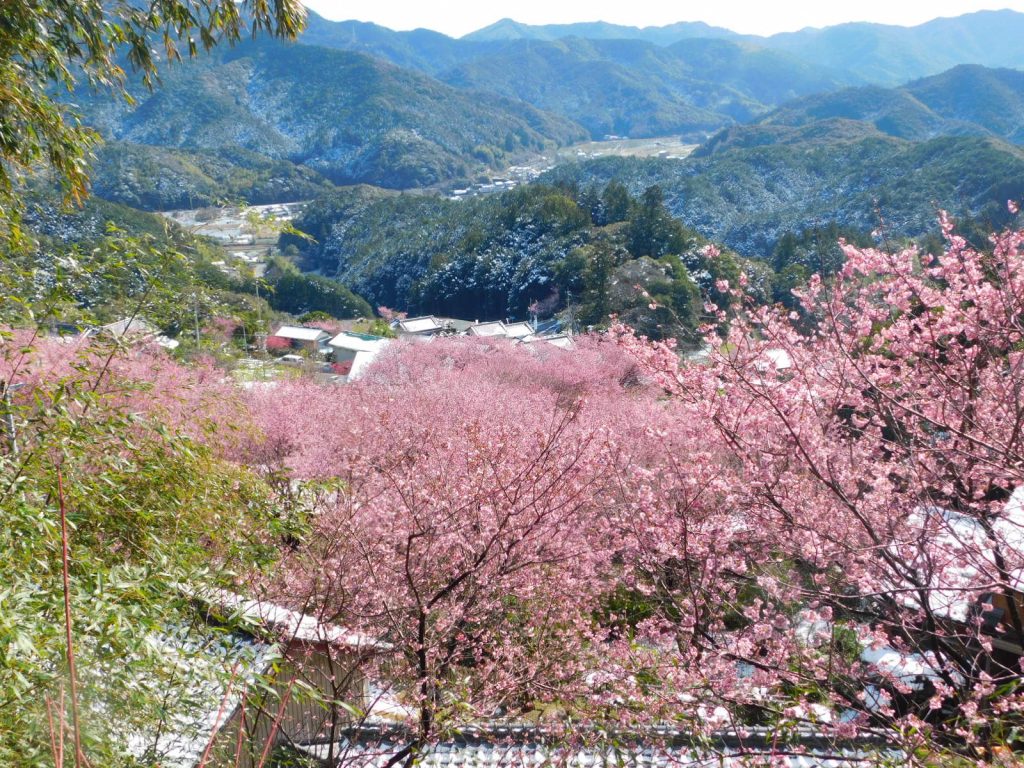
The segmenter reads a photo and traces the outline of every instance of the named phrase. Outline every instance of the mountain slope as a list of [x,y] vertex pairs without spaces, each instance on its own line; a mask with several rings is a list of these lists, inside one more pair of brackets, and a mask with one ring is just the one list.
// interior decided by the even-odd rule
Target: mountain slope
[[331,22],[312,13],[302,42],[361,52],[425,72],[459,88],[499,93],[583,124],[594,139],[611,134],[639,137],[682,133],[699,140],[709,131],[761,114],[795,96],[835,89],[858,81],[784,53],[725,39],[705,25],[674,25],[658,40],[666,46],[648,40],[624,39],[636,29],[602,24],[565,26],[578,35],[563,39],[554,31],[543,40],[511,33],[455,40],[427,30],[397,32],[359,21]]
[[312,169],[283,160],[274,160],[239,147],[211,150],[188,150],[114,141],[99,146],[91,171],[91,187],[93,194],[103,199],[146,210],[164,210],[199,207],[243,200],[253,205],[306,200],[328,191],[333,185]]
[[741,146],[749,147],[781,142],[788,143],[809,132],[784,130],[840,121],[861,121],[874,130],[893,137],[919,141],[945,135],[993,136],[1016,144],[1024,143],[1024,73],[1007,69],[992,69],[971,65],[962,65],[949,71],[893,89],[870,86],[855,88],[793,100],[752,124],[731,128],[709,141],[697,154],[706,155]]
[[863,23],[844,24],[820,29],[807,29],[760,39],[761,44],[859,77],[870,83],[893,85],[946,70],[959,64],[970,63],[993,67],[1024,67],[1024,49],[1019,42],[1024,34],[1024,14],[1008,10],[996,11],[980,11],[952,18],[941,18],[913,27],[903,27]]
[[366,182],[393,188],[423,187],[448,179],[463,178],[504,157],[576,140],[585,135],[577,125],[524,104],[492,95],[466,94],[424,75],[355,53],[260,39],[187,65],[170,68],[160,88],[151,93],[138,88],[136,107],[114,106],[100,99],[84,104],[86,119],[109,138],[137,144],[218,151],[237,146],[273,159],[285,159],[307,166],[337,183]]
[[663,188],[667,206],[684,224],[751,257],[766,256],[783,233],[832,222],[867,231],[883,226],[890,236],[915,236],[933,229],[937,206],[953,213],[1002,221],[1006,200],[1024,198],[1024,151],[994,139],[975,137],[942,137],[923,142],[910,142],[866,130],[858,137],[854,123],[845,142],[837,141],[834,135],[820,137],[818,141],[793,141],[776,145],[735,148],[708,156],[677,160],[610,158],[555,169],[540,180],[549,182],[566,181],[601,187],[613,179],[621,180],[634,195],[655,183]]
[[723,40],[692,39],[666,48],[636,40],[589,40],[571,38],[550,42],[516,41],[438,75],[453,86],[498,92],[582,123],[595,139],[607,134],[641,137],[678,133],[695,138],[724,125],[747,120],[794,96],[835,89],[846,82],[837,76],[783,54]]
[[407,32],[399,32],[371,23],[351,20],[338,22],[328,20],[309,10],[306,26],[298,40],[305,44],[364,53],[384,59],[398,66],[415,69],[434,75],[487,52],[492,46],[486,44],[454,39],[430,30],[420,29]]
[[571,37],[599,40],[614,37],[667,45],[694,38],[720,38],[789,53],[807,63],[842,73],[847,81],[892,86],[943,71],[958,65],[971,63],[992,67],[1024,67],[1024,48],[1020,44],[1024,31],[1024,14],[1009,10],[973,12],[952,18],[940,18],[912,27],[865,23],[849,23],[817,29],[811,28],[768,36],[740,35],[698,23],[682,23],[660,27],[639,28],[597,23],[536,26],[521,24],[507,19],[463,37],[463,41],[529,40],[546,41]]
[[1024,72],[1007,69],[990,69],[975,65],[961,65],[942,74],[910,83],[901,89],[913,96],[933,111],[948,120],[977,126],[995,135],[1017,144],[1024,144]]

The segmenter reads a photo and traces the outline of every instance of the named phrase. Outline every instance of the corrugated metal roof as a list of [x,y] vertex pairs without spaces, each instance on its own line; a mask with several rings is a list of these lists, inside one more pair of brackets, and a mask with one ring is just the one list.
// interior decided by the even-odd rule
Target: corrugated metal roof
[[282,639],[306,642],[319,642],[354,648],[383,648],[388,646],[369,636],[344,629],[323,621],[314,616],[297,612],[271,602],[246,598],[227,590],[207,589],[193,593],[198,599],[224,611],[235,614],[249,622],[275,631]]
[[399,321],[398,326],[401,332],[410,333],[421,333],[439,330],[443,327],[440,321],[433,316],[422,316],[414,318],[407,318]]
[[491,321],[470,326],[468,330],[468,334],[473,336],[488,337],[502,337],[507,335],[504,324],[500,321]]
[[227,722],[239,704],[243,692],[279,658],[278,646],[243,632],[201,631],[201,625],[169,628],[166,635],[150,640],[178,672],[173,678],[159,681],[165,695],[160,724],[146,731],[130,733],[126,737],[128,752],[147,764],[157,764],[165,768],[195,768],[215,732]]
[[542,342],[546,342],[554,346],[564,349],[572,348],[573,344],[572,338],[565,334],[559,334],[557,335],[532,335],[521,338],[521,342],[530,344]]
[[331,347],[359,352],[378,352],[386,346],[390,339],[371,335],[348,332],[341,332],[331,339],[328,343]]
[[523,338],[532,334],[534,330],[528,322],[517,322],[513,323],[505,324],[505,334],[511,338]]
[[[126,732],[127,751],[147,764],[157,764],[165,768],[194,768],[215,733],[227,723],[240,704],[242,695],[282,657],[284,645],[291,640],[330,644],[356,650],[387,647],[370,637],[342,629],[273,603],[248,599],[226,590],[182,587],[183,591],[203,606],[200,622],[184,615],[159,635],[146,640],[165,659],[174,675],[136,681],[140,688],[160,687],[166,699],[161,709],[161,722],[143,731]],[[223,627],[218,623],[221,618],[230,619]]]
[[140,317],[135,317],[131,318],[125,318],[100,327],[102,330],[106,331],[115,336],[150,335],[155,335],[159,333],[159,330],[145,319]]
[[299,341],[317,341],[324,338],[328,338],[329,334],[321,329],[317,328],[310,328],[295,326],[281,326],[273,335],[280,338],[292,339]]

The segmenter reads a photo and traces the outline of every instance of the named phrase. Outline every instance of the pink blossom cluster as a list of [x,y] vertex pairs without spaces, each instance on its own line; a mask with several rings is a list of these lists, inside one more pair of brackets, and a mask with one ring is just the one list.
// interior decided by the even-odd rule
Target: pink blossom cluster
[[743,305],[742,286],[724,286],[737,300],[706,337],[708,360],[685,364],[671,344],[650,344],[620,327],[565,350],[469,338],[393,344],[361,381],[340,389],[301,380],[252,394],[250,408],[263,436],[248,459],[285,483],[287,494],[308,490],[309,535],[287,547],[277,576],[264,586],[278,598],[385,641],[373,674],[395,686],[423,743],[454,724],[545,715],[624,728],[664,723],[694,733],[769,727],[782,754],[795,734],[889,740],[907,764],[933,765],[952,759],[999,766],[1019,747],[1024,595],[1024,368],[1024,232],[1000,232],[983,252],[973,248],[942,218],[947,245],[941,254],[846,248],[846,267],[831,281],[812,280],[802,295],[803,313]]
[[223,450],[235,443],[244,413],[238,391],[210,360],[200,359],[183,366],[156,343],[116,343],[110,339],[85,337],[52,337],[33,330],[17,329],[5,331],[0,339],[0,386],[10,383],[12,407],[17,420],[32,419],[36,409],[45,407],[59,396],[68,407],[91,408],[90,399],[108,410],[144,417],[152,423]]

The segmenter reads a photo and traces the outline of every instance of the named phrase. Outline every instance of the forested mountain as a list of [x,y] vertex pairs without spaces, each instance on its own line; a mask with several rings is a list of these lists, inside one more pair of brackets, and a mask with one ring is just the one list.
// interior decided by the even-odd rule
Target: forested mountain
[[318,45],[365,52],[402,66],[416,68],[458,87],[502,93],[583,124],[595,139],[607,134],[646,136],[682,133],[697,137],[715,128],[746,122],[793,98],[835,91],[844,86],[870,84],[892,86],[968,63],[997,67],[1024,66],[1024,54],[1017,42],[1024,31],[1024,15],[1010,11],[974,13],[908,28],[873,24],[848,24],[767,37],[743,36],[694,22],[641,29],[598,22],[534,27],[507,19],[457,40],[426,30],[399,32],[360,22],[332,22],[313,14],[303,40]]
[[[654,188],[632,198],[623,186],[612,183],[601,189],[583,190],[534,184],[498,195],[455,201],[429,196],[388,194],[366,187],[339,190],[314,201],[294,224],[314,239],[310,240],[284,235],[281,242],[303,266],[333,276],[375,304],[416,313],[435,313],[467,318],[526,318],[532,313],[545,317],[566,309],[580,325],[607,323],[613,312],[651,336],[673,335],[692,344],[704,301],[721,299],[714,281],[739,278],[738,262],[728,253],[713,262],[702,254],[706,240],[670,217],[659,191]],[[771,298],[771,280],[763,285],[762,300]],[[757,265],[749,264],[753,283],[761,272]]]
[[23,225],[33,241],[30,247],[5,253],[0,274],[6,290],[21,298],[16,302],[0,299],[0,312],[6,317],[29,318],[31,313],[48,312],[67,329],[110,323],[132,316],[144,305],[146,322],[190,348],[199,329],[226,317],[252,334],[265,329],[275,310],[297,314],[320,311],[338,318],[369,317],[373,311],[365,301],[331,278],[299,274],[295,267],[277,260],[270,264],[258,290],[249,265],[231,256],[215,243],[182,228],[166,218],[91,195],[81,207],[63,205],[48,187],[36,186],[27,194]]
[[592,40],[615,39],[642,40],[661,45],[669,45],[684,39],[703,38],[736,39],[743,37],[730,30],[700,22],[681,22],[660,27],[652,26],[641,28],[598,21],[562,24],[532,25],[519,23],[510,18],[504,18],[488,26],[459,38],[464,41],[495,41],[524,39],[552,41],[568,37],[578,37]]
[[137,106],[129,108],[98,96],[81,103],[87,121],[109,138],[132,143],[179,148],[213,150],[238,147],[275,159],[282,159],[307,166],[336,183],[368,182],[395,188],[431,185],[443,180],[465,178],[505,157],[579,139],[586,134],[574,123],[499,96],[459,91],[431,78],[361,54],[260,39],[167,71],[155,92],[136,89]]
[[496,46],[488,43],[476,43],[452,38],[440,33],[424,29],[405,32],[396,31],[370,22],[328,20],[311,10],[307,10],[307,24],[299,39],[301,43],[318,46],[364,53],[384,59],[402,67],[411,68],[435,75],[474,57],[484,55]]
[[766,256],[784,233],[831,222],[867,231],[881,228],[891,236],[915,236],[933,229],[937,208],[944,208],[955,214],[999,223],[1005,220],[1005,201],[1024,197],[1024,150],[994,139],[974,137],[942,137],[916,143],[883,135],[856,121],[825,121],[802,128],[782,129],[772,144],[735,148],[685,160],[606,158],[558,168],[547,176],[547,181],[601,186],[614,179],[622,182],[635,194],[655,184],[663,188],[667,206],[684,224],[749,256]]
[[718,127],[747,121],[796,96],[832,90],[850,82],[839,75],[784,54],[722,40],[692,39],[666,47],[633,40],[589,40],[572,38],[551,42],[518,41],[440,74],[441,79],[456,86],[498,92],[582,123],[595,139],[610,134],[638,137],[679,133],[699,140]]
[[244,201],[254,205],[305,200],[327,191],[333,185],[311,168],[282,159],[275,159],[235,146],[212,149],[185,149],[112,141],[98,147],[92,166],[92,193],[101,198],[146,210],[184,209]]
[[1024,139],[1024,72],[1007,69],[991,69],[974,65],[962,65],[943,73],[915,81],[894,90],[871,85],[795,99],[749,125],[733,128],[709,142],[712,148],[771,142],[775,127],[804,127],[820,121],[836,119],[862,121],[881,133],[910,140],[923,140],[942,135],[972,135],[997,137],[1019,145]]
[[571,38],[535,40],[515,36],[456,40],[425,30],[398,33],[375,25],[356,22],[331,22],[311,13],[309,28],[302,39],[320,45],[369,53],[399,65],[417,68],[461,89],[499,93],[555,113],[584,125],[595,139],[607,134],[649,136],[685,133],[700,138],[719,127],[750,119],[793,97],[829,90],[860,81],[788,54],[705,35],[665,38],[666,46],[638,39],[615,38],[612,27],[593,39],[583,29]]
[[980,11],[951,18],[939,18],[914,27],[905,27],[864,23],[852,23],[777,35],[758,41],[768,47],[787,52],[806,60],[843,71],[869,82],[886,85],[896,85],[912,79],[941,72],[959,64],[970,63],[993,67],[1024,67],[1024,51],[1019,42],[1024,31],[1024,14],[1009,10],[996,11]]
[[[99,154],[94,187],[99,195],[146,208],[173,207],[234,196],[258,203],[312,197],[328,182],[406,188],[465,182],[523,156],[588,137],[681,135],[698,143],[722,128],[731,128],[703,150],[866,138],[865,125],[883,134],[916,141],[947,135],[995,136],[1012,141],[1020,139],[1022,78],[1017,72],[966,66],[888,91],[877,86],[843,88],[868,76],[840,60],[835,66],[798,46],[838,33],[828,30],[762,39],[726,39],[716,31],[684,24],[669,28],[654,43],[650,29],[634,33],[648,39],[610,39],[635,32],[606,25],[569,25],[534,35],[503,22],[493,33],[457,40],[426,30],[395,32],[372,24],[328,21],[312,13],[301,44],[256,40],[168,71],[156,92],[134,89],[138,104],[131,109],[94,95],[77,95],[87,121],[114,142]],[[1006,60],[1017,49],[1001,42],[1003,31],[1016,29],[1019,14],[974,14],[910,29],[848,25],[881,40],[889,33],[936,41],[960,28],[973,41],[985,32],[994,35],[985,60]],[[970,44],[944,56],[975,56]],[[863,125],[823,124],[831,118],[860,121]],[[905,71],[929,70],[932,64],[914,64]]]
[[296,242],[305,266],[335,277],[373,303],[447,314],[522,317],[527,305],[553,292],[562,303],[572,290],[564,266],[578,250],[609,239],[598,216],[578,214],[580,199],[534,190],[488,200],[452,201],[404,198],[369,191],[330,193],[335,183],[367,182],[378,187],[409,188],[472,178],[479,170],[590,135],[654,135],[680,131],[697,138],[728,124],[686,160],[608,158],[556,169],[545,180],[583,190],[599,190],[619,180],[636,200],[654,185],[662,189],[667,210],[701,236],[722,242],[747,257],[768,258],[783,237],[811,226],[841,226],[860,233],[882,227],[893,236],[917,236],[932,229],[937,206],[970,217],[1000,220],[1006,199],[1024,196],[1024,153],[1003,141],[1019,141],[1024,107],[1024,74],[967,65],[893,89],[870,85],[836,90],[839,79],[790,55],[739,41],[695,37],[666,46],[638,40],[566,38],[457,41],[425,30],[402,34],[367,24],[326,22],[314,15],[305,39],[382,54],[417,68],[430,61],[448,83],[359,52],[256,40],[169,72],[154,93],[141,92],[133,110],[86,100],[86,116],[115,140],[99,151],[93,189],[104,198],[152,209],[207,204],[223,198],[263,202],[321,197],[301,224],[318,240],[314,246]]

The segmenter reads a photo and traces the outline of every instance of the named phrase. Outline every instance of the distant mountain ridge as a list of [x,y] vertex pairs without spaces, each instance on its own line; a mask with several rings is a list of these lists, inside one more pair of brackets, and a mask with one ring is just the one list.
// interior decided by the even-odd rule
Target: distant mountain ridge
[[[805,141],[815,132],[838,137],[840,133],[876,131],[880,134],[913,141],[922,141],[941,136],[976,136],[998,138],[1014,144],[1024,144],[1024,72],[1008,69],[992,69],[976,65],[961,65],[941,74],[914,81],[902,87],[890,89],[872,85],[795,99],[752,123],[727,129],[716,135],[697,151],[697,156],[705,156],[736,148]],[[850,128],[849,121],[861,123],[860,129]]]
[[302,42],[375,55],[403,67],[418,69],[461,89],[490,91],[521,100],[584,125],[594,139],[610,134],[638,137],[678,133],[698,141],[719,128],[756,119],[790,99],[858,85],[894,86],[968,63],[992,67],[1024,67],[1024,14],[1011,11],[980,11],[953,18],[937,19],[914,27],[853,23],[764,37],[739,34],[698,22],[641,28],[598,22],[551,25],[525,25],[508,18],[458,39],[427,30],[398,32],[365,22],[331,22],[311,12]]
[[1024,14],[1009,10],[979,11],[951,18],[939,18],[914,27],[904,27],[864,23],[853,23],[777,35],[763,39],[762,44],[832,68],[836,68],[869,82],[882,85],[898,85],[907,81],[941,72],[961,64],[976,64],[991,67],[1024,67],[1024,47],[1020,44],[1024,31]]
[[939,18],[913,27],[857,22],[765,36],[743,35],[699,22],[682,22],[665,26],[640,28],[599,22],[547,25],[527,25],[507,18],[457,39],[430,31],[396,32],[374,25],[357,27],[361,22],[333,22],[311,13],[307,36],[310,42],[331,47],[354,48],[435,73],[493,52],[498,45],[513,42],[552,42],[572,37],[590,40],[630,39],[665,47],[687,40],[712,38],[786,53],[826,71],[841,73],[848,84],[866,83],[890,86],[938,73],[963,63],[994,67],[1024,68],[1024,13],[1008,10],[973,12],[950,18]]
[[131,144],[194,150],[223,150],[234,146],[276,160],[286,160],[306,166],[334,183],[368,183],[391,188],[423,187],[448,180],[469,178],[505,158],[583,139],[586,133],[575,123],[496,94],[466,93],[427,76],[363,54],[260,39],[168,70],[158,90],[135,89],[136,105],[132,108],[101,98],[81,102],[86,120],[108,138]]
[[548,41],[571,37],[597,40],[614,38],[640,40],[664,46],[688,39],[709,37],[747,43],[792,54],[808,62],[815,62],[826,68],[839,70],[870,83],[893,85],[940,72],[960,64],[970,63],[993,67],[1024,67],[1024,48],[1019,43],[1024,30],[1024,14],[1006,9],[978,11],[948,18],[939,18],[911,27],[864,22],[854,22],[764,36],[742,34],[700,22],[686,22],[641,28],[598,22],[540,25],[523,24],[507,18],[464,36],[461,40],[476,42],[518,39]]
[[497,92],[581,123],[595,139],[610,134],[638,137],[680,134],[698,141],[721,126],[747,121],[794,97],[836,89],[849,83],[839,75],[801,61],[790,55],[725,40],[694,38],[667,47],[636,40],[592,40],[575,37],[550,42],[512,41],[437,76],[456,87]]
[[510,18],[504,18],[488,26],[458,38],[465,41],[486,41],[527,39],[552,41],[567,37],[579,37],[587,39],[630,39],[643,40],[661,45],[669,45],[684,39],[699,38],[739,39],[745,37],[728,29],[712,26],[702,22],[680,22],[663,26],[650,26],[642,28],[608,23],[603,21],[540,25],[523,24]]
[[526,102],[584,125],[595,140],[609,134],[639,137],[680,133],[698,141],[719,128],[763,114],[789,98],[838,88],[858,82],[819,65],[808,63],[788,54],[702,33],[665,46],[648,41],[603,37],[593,40],[581,35],[557,40],[514,38],[483,40],[457,40],[426,30],[398,32],[363,22],[330,22],[312,13],[302,42],[377,56],[400,66],[416,68],[460,89],[491,92]]

